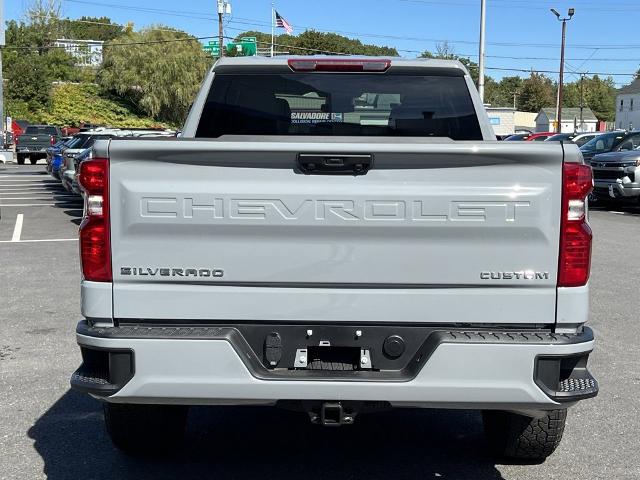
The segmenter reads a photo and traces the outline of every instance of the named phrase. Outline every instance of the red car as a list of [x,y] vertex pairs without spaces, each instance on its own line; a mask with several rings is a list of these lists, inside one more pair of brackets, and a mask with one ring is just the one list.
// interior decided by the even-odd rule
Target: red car
[[540,133],[535,133],[529,136],[525,141],[544,141],[548,138],[554,135],[556,135],[556,132],[538,132]]

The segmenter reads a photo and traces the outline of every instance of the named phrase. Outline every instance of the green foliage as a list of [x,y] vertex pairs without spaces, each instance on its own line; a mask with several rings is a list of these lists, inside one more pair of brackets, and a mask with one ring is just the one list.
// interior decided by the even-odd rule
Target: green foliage
[[[297,55],[310,55],[326,53],[334,53],[364,55],[399,56],[395,48],[365,44],[358,40],[333,33],[325,33],[312,30],[308,30],[298,35],[278,35],[274,38],[275,52],[286,52]],[[271,34],[255,31],[248,31],[240,34],[236,37],[238,41],[241,37],[252,36],[257,38],[259,51],[267,51],[271,45]]]
[[[195,38],[181,31],[165,28],[143,30],[139,32],[130,32],[106,44],[103,51],[103,64],[98,74],[98,82],[106,90],[123,98],[151,117],[173,124],[179,124],[183,122],[205,74],[211,63],[211,59],[202,50],[202,46]],[[129,42],[131,46],[121,46]],[[111,43],[119,45],[110,46]]]
[[[479,76],[479,68],[478,64],[465,57],[461,57],[455,54],[452,46],[446,41],[436,46],[436,52],[424,51],[419,58],[429,58],[451,60],[459,60],[467,69],[476,86],[478,84]],[[485,84],[492,79],[489,77],[485,76]]]
[[563,93],[563,106],[568,107],[579,107],[581,102],[581,89],[582,91],[582,103],[584,107],[589,107],[594,113],[599,120],[608,121],[615,121],[615,106],[616,92],[614,80],[610,77],[606,79],[602,79],[596,75],[590,78],[585,77],[582,83],[578,81],[572,83],[566,84]]
[[522,87],[523,79],[517,76],[508,76],[510,77],[505,77],[499,82],[492,80],[486,82],[485,101],[493,106],[500,107],[512,107],[514,103],[514,94],[517,97]]
[[517,106],[518,110],[529,112],[538,112],[544,107],[554,106],[556,102],[555,95],[556,90],[554,84],[551,79],[542,74],[532,72],[529,77],[523,81],[517,99]]
[[19,101],[12,101],[7,103],[7,113],[14,118],[23,118],[36,123],[43,123],[64,126],[77,126],[83,123],[88,123],[114,127],[148,128],[153,127],[167,127],[167,124],[162,123],[136,112],[135,108],[120,99],[104,94],[98,85],[92,84],[57,84],[52,87],[52,97],[49,108],[43,109],[32,109],[26,103]]
[[83,16],[78,19],[65,19],[61,21],[60,28],[63,33],[64,38],[79,40],[87,40],[108,41],[112,40],[125,33],[123,27],[112,23],[111,19],[107,17],[97,17]]
[[49,74],[46,63],[40,61],[40,55],[26,51],[18,55],[12,55],[7,59],[6,78],[6,98],[10,101],[19,102],[19,104],[24,105],[31,109],[37,109],[48,106],[50,99],[50,85]]

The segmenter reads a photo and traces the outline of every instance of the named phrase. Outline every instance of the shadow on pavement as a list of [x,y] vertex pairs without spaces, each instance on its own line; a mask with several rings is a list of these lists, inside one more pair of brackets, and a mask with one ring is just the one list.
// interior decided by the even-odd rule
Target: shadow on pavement
[[195,407],[191,409],[185,449],[172,457],[138,459],[125,456],[111,445],[104,428],[99,401],[69,390],[28,431],[38,453],[44,459],[46,476],[52,480],[89,478],[104,479],[212,478],[305,480],[324,479],[363,479],[446,478],[483,480],[503,478],[484,449],[480,417],[477,412],[436,410],[400,410],[359,416],[354,426],[333,429],[311,426],[306,415],[269,408],[253,407]]
[[589,209],[595,211],[603,211],[614,212],[632,216],[640,216],[640,203],[636,201],[633,202],[629,201],[625,202],[619,201],[598,200],[594,202],[590,202]]

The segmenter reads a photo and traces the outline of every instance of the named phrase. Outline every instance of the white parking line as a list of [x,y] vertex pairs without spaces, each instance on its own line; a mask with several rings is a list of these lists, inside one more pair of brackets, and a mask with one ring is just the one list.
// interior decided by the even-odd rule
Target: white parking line
[[71,201],[66,202],[46,203],[39,203],[17,204],[4,204],[0,203],[0,207],[22,207],[45,206],[61,206],[76,205],[74,204],[81,205],[82,203],[81,199],[76,202],[69,202]]
[[36,190],[55,191],[64,190],[63,186],[57,187],[53,187],[55,188],[40,186],[42,187],[30,187],[32,186],[20,188],[11,187],[5,188],[0,186],[0,192],[14,192],[32,191]]
[[78,241],[78,238],[73,238],[71,239],[51,239],[29,240],[21,240],[14,242],[13,240],[11,241],[5,241],[7,240],[0,241],[0,244],[9,243],[37,243],[58,242],[73,242]]
[[[53,200],[51,196],[47,196],[43,195],[44,196],[26,197],[4,197],[0,196],[0,201],[4,200],[8,201],[23,200],[27,200],[42,201]],[[61,199],[60,202],[64,203],[68,203],[71,201],[75,201],[76,195],[55,195],[58,197],[63,197],[65,200]],[[82,201],[79,197],[77,200],[78,203]],[[71,200],[72,197],[75,200]]]
[[24,215],[20,213],[21,214],[17,214],[16,221],[12,237],[12,242],[16,242],[20,241],[24,217]]
[[56,180],[49,176],[41,175],[22,175],[17,174],[13,175],[8,175],[0,176],[0,182],[9,181],[17,181],[21,180],[32,181],[40,181],[44,180],[48,181],[52,181]]
[[58,181],[55,178],[47,177],[40,177],[36,178],[28,177],[18,177],[14,178],[0,178],[0,183],[26,182],[45,182],[54,183]]
[[[32,186],[39,184],[36,182],[30,182],[32,183],[22,184],[8,184],[4,185],[0,184],[0,188],[6,187],[7,188],[28,187],[34,187]],[[42,182],[43,187],[45,185],[54,186],[58,185],[62,186],[60,182],[52,182],[51,184],[45,183],[47,182]]]

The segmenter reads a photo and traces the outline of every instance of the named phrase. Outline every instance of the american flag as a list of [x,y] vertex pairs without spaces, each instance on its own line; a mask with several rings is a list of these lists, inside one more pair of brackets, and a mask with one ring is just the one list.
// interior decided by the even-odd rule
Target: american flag
[[293,30],[293,28],[289,22],[276,11],[275,10],[276,26],[279,28],[284,28],[287,34],[292,34]]

